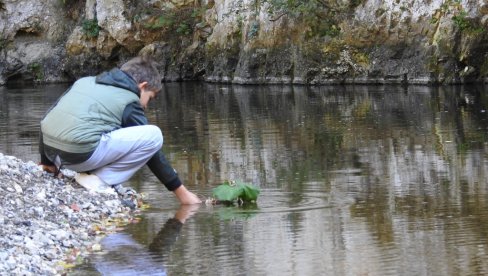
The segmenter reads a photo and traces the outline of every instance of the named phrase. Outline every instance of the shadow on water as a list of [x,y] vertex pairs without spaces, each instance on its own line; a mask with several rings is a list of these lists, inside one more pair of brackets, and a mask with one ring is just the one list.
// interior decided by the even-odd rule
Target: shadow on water
[[[180,209],[173,196],[144,168],[128,184],[146,195],[151,208],[142,214],[140,223],[128,225],[124,231],[108,237],[103,242],[103,250],[71,273],[80,275],[93,274],[117,275],[137,271],[142,274],[194,275],[480,275],[488,273],[488,102],[484,86],[427,87],[423,86],[239,86],[199,83],[167,83],[158,100],[150,104],[147,114],[149,121],[162,129],[165,139],[163,150],[187,186],[204,198],[209,198],[212,188],[228,179],[239,179],[260,186],[261,192],[256,206],[201,206],[178,227],[171,225]],[[0,89],[0,152],[36,161],[37,125],[41,116],[60,93],[50,86],[23,90]]]

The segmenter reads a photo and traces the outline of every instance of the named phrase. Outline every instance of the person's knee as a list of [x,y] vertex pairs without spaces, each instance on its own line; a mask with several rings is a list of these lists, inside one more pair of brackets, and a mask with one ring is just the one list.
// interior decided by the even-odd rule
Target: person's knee
[[154,148],[158,150],[162,147],[163,143],[163,136],[161,131],[159,127],[152,125],[147,125],[146,128],[147,133]]

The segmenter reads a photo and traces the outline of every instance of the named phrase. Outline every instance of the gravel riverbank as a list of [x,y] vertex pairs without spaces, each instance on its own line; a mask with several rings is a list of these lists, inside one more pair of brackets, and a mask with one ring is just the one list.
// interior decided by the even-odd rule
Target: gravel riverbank
[[79,262],[92,251],[100,250],[99,240],[106,234],[117,230],[117,228],[131,221],[133,213],[130,208],[124,206],[117,194],[95,194],[84,189],[73,180],[74,172],[66,170],[62,171],[64,175],[61,179],[55,178],[50,174],[42,171],[40,167],[31,161],[25,162],[17,158],[0,153],[0,200],[1,204],[0,215],[0,275],[52,275],[61,274],[68,268]]

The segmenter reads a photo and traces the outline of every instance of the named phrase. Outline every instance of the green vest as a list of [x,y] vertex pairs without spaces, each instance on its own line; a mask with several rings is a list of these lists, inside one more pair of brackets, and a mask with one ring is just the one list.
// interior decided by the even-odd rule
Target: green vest
[[43,137],[43,141],[46,145],[66,152],[75,153],[85,153],[93,151],[96,148],[103,133],[107,133],[121,127],[122,116],[125,108],[129,103],[135,102],[139,102],[139,98],[134,92],[113,86],[98,84],[95,81],[95,77],[86,77],[76,81],[70,89],[48,113],[41,122],[41,129]]

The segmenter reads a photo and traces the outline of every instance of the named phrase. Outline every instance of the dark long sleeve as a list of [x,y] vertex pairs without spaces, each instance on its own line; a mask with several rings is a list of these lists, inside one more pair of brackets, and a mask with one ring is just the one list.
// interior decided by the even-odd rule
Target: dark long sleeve
[[153,173],[165,186],[169,191],[173,191],[182,185],[182,183],[178,176],[176,172],[169,163],[169,162],[161,151],[159,151],[149,160],[147,164],[150,169]]
[[[183,184],[182,183],[177,174],[168,161],[162,151],[158,151],[147,163],[148,166],[153,173],[165,186],[168,190],[173,191]],[[135,102],[126,106],[123,114],[122,123],[122,127],[128,127],[142,125],[147,125],[148,121],[140,104]]]
[[167,220],[163,227],[157,234],[149,246],[149,250],[152,252],[159,253],[169,252],[171,247],[177,240],[182,228],[183,224],[178,220],[174,218],[170,218],[172,219]]

